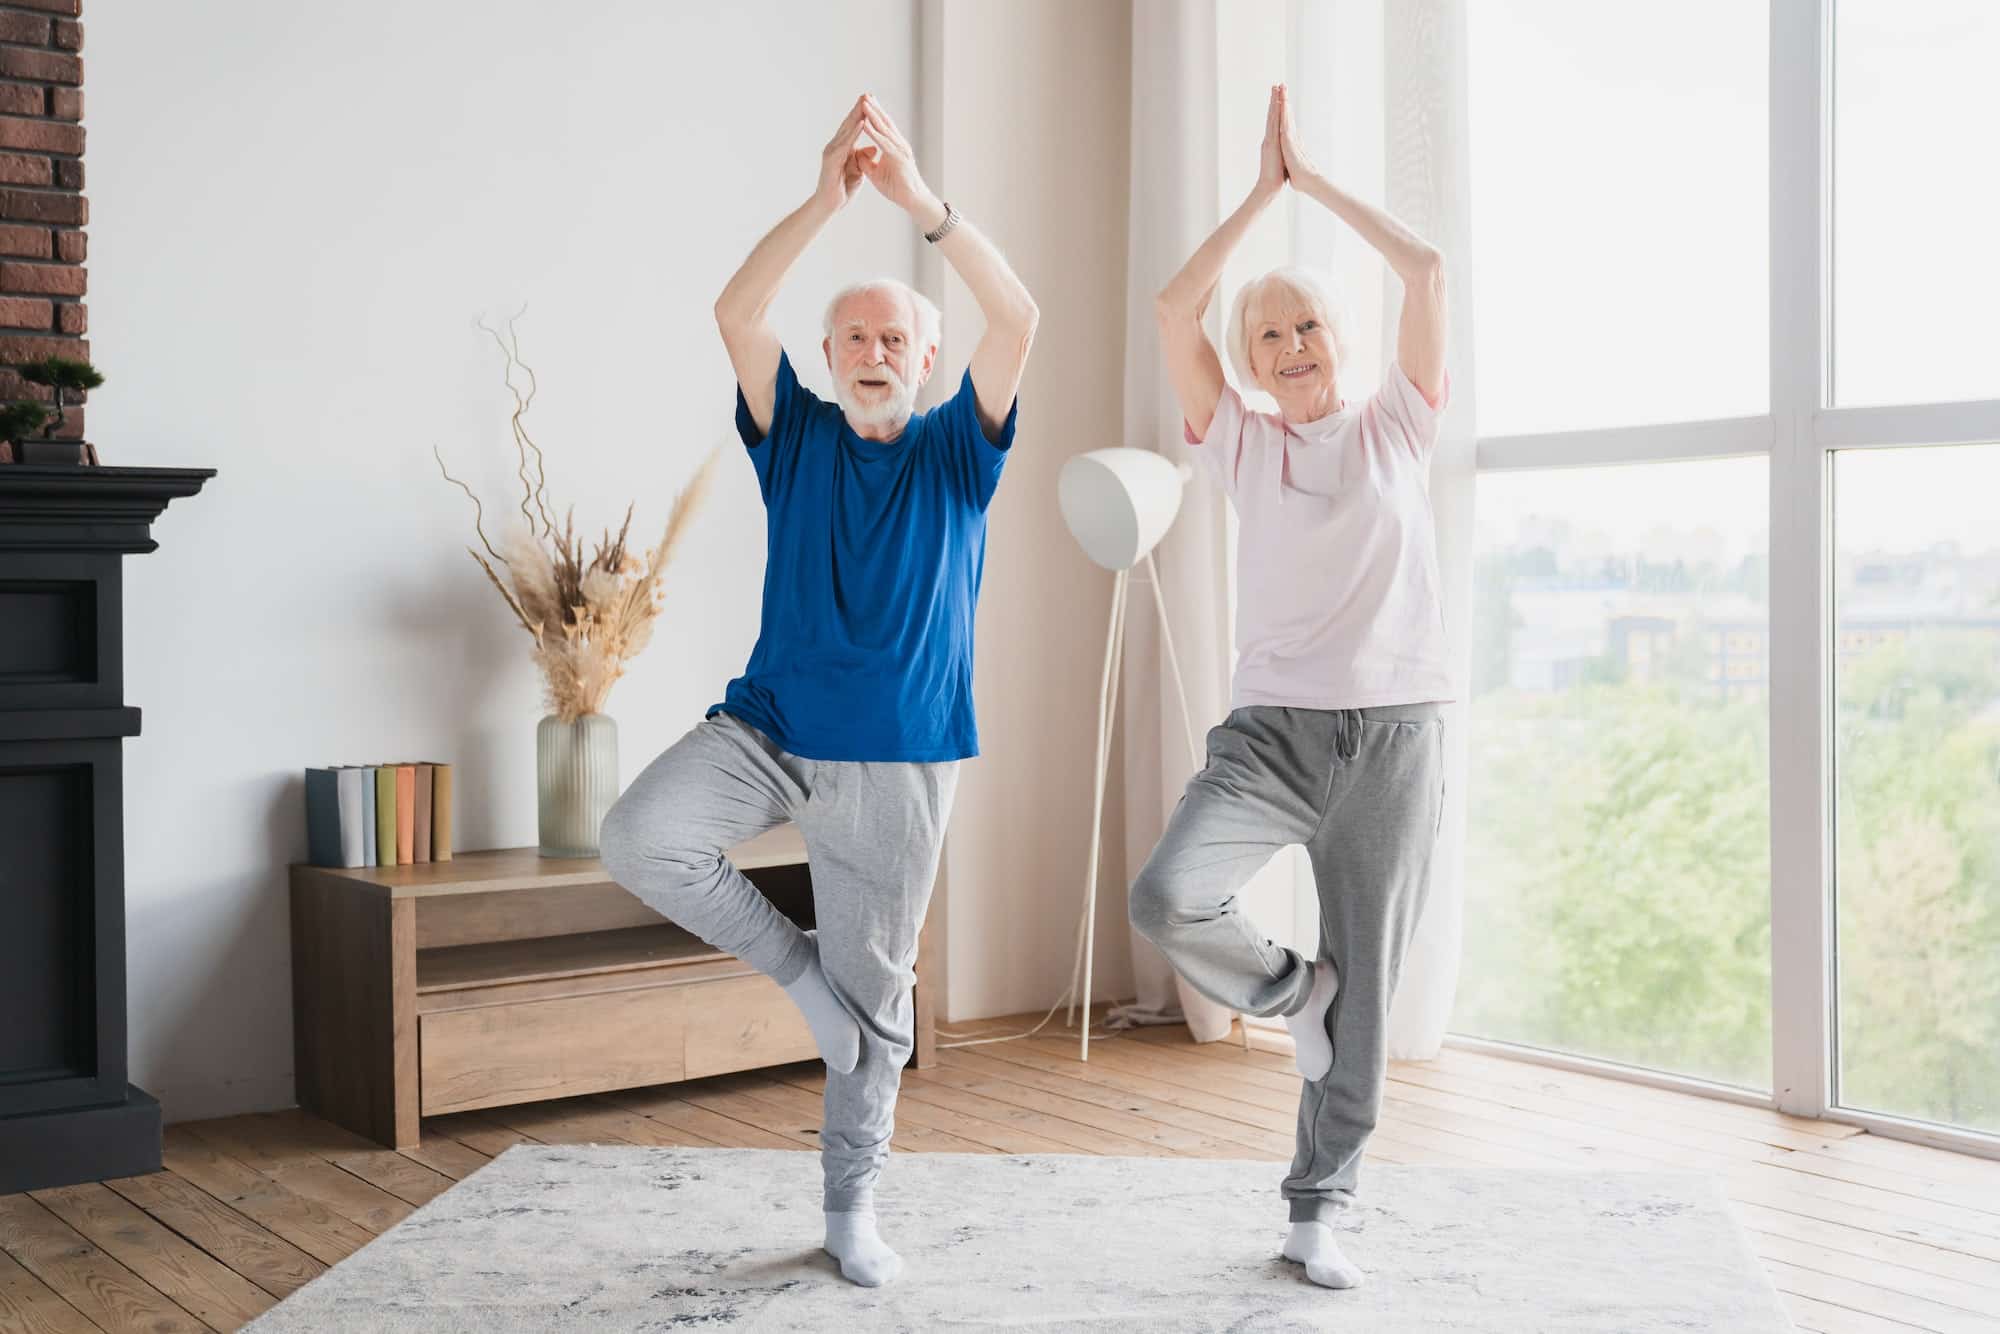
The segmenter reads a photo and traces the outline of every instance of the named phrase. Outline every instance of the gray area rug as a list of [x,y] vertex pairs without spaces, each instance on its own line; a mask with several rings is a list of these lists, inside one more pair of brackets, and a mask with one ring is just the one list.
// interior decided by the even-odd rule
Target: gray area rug
[[1285,1229],[1278,1163],[1076,1156],[895,1155],[882,1187],[883,1233],[906,1261],[900,1280],[876,1291],[849,1286],[820,1249],[819,1164],[814,1154],[763,1150],[516,1146],[254,1322],[253,1331],[802,1330],[852,1331],[961,1329],[1479,1331],[1762,1334],[1792,1327],[1712,1180],[1698,1175],[1368,1167],[1361,1203],[1338,1224],[1344,1251],[1370,1275],[1361,1290],[1318,1290],[1277,1254]]

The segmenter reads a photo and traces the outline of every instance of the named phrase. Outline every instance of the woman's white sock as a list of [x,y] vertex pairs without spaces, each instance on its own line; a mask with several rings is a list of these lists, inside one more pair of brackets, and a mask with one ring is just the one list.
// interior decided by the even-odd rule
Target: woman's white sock
[[1294,1014],[1285,1016],[1284,1021],[1294,1041],[1296,1066],[1307,1082],[1315,1082],[1325,1077],[1333,1064],[1333,1049],[1326,1022],[1327,1014],[1338,991],[1338,973],[1331,961],[1323,959],[1313,963],[1314,980],[1306,1007]]
[[1363,1274],[1341,1252],[1331,1228],[1323,1222],[1303,1221],[1292,1224],[1282,1252],[1285,1258],[1304,1264],[1309,1281],[1318,1285],[1339,1289],[1358,1287],[1363,1281]]

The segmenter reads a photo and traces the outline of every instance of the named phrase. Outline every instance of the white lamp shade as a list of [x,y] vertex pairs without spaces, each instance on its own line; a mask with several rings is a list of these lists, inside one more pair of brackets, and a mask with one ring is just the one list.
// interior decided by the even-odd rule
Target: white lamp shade
[[1091,560],[1112,571],[1128,569],[1144,558],[1165,535],[1180,507],[1184,485],[1192,470],[1149,450],[1122,447],[1095,450],[1072,457],[1064,464],[1059,477],[1059,504],[1067,526]]

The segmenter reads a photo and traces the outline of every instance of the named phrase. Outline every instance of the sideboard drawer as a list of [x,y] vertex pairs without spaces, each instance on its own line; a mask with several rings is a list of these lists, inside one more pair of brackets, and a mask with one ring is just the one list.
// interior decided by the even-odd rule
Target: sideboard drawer
[[428,1115],[676,1081],[686,1078],[683,1050],[687,994],[704,988],[696,986],[664,986],[429,1013],[421,1016],[421,1114]]
[[686,1032],[684,1078],[692,1079],[818,1058],[818,1050],[802,1013],[776,982],[761,973],[694,984],[687,989],[703,1020]]

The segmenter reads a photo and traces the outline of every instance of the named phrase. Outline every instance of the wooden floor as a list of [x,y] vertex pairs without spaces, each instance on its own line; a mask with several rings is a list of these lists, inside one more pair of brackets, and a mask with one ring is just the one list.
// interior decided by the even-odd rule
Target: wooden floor
[[[814,1148],[822,1079],[815,1065],[425,1121],[421,1148],[388,1152],[295,1110],[168,1127],[164,1172],[0,1198],[0,1331],[234,1330],[518,1141]],[[1820,1331],[2000,1331],[2000,1163],[1882,1139],[1845,1127],[1452,1049],[1437,1061],[1394,1065],[1372,1158],[1396,1163],[1702,1170],[1720,1175],[1760,1257],[1801,1328]],[[1074,1039],[1044,1038],[944,1051],[940,1069],[906,1073],[894,1147],[901,1151],[1062,1152],[1282,1160],[1290,1157],[1297,1081],[1283,1052],[1189,1043],[1182,1029],[1093,1041],[1088,1065],[1077,1062]],[[1020,1025],[999,1021],[967,1031],[1011,1032]]]

